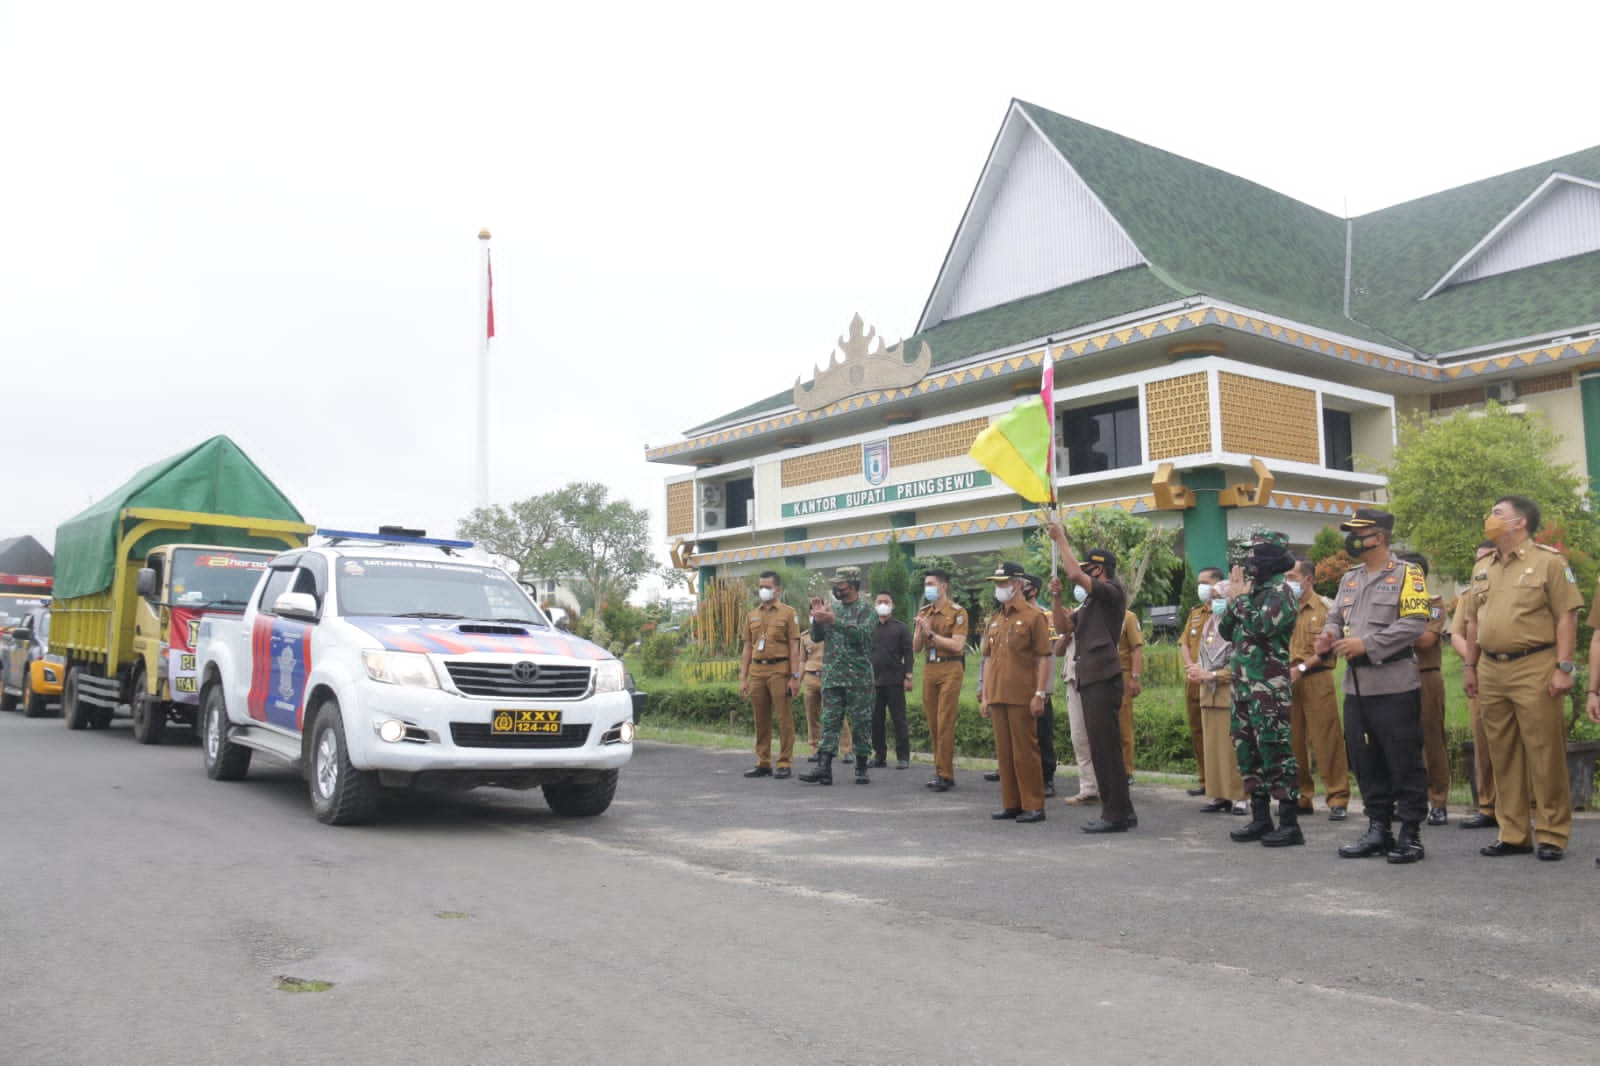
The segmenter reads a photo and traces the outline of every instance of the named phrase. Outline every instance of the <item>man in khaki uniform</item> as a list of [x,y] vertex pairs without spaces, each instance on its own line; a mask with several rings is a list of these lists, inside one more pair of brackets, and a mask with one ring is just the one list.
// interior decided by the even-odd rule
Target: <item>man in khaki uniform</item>
[[[1497,501],[1485,521],[1485,536],[1496,543],[1496,555],[1477,565],[1466,596],[1467,646],[1465,681],[1468,694],[1478,696],[1497,784],[1498,839],[1479,853],[1491,857],[1535,851],[1542,861],[1560,861],[1569,842],[1572,816],[1562,706],[1572,687],[1578,611],[1583,603],[1567,561],[1557,550],[1531,542],[1541,517],[1536,502],[1513,494]],[[1536,844],[1528,836],[1530,791],[1536,807],[1532,814]]]
[[[1191,668],[1198,665],[1202,633],[1213,614],[1210,604],[1213,586],[1225,577],[1219,568],[1203,568],[1197,576],[1199,604],[1192,610],[1177,641],[1186,679]],[[1186,792],[1191,796],[1206,796],[1206,770],[1200,681],[1186,680],[1185,687],[1186,716],[1197,768],[1198,784]]]
[[1291,687],[1291,746],[1297,762],[1300,809],[1312,812],[1315,787],[1309,754],[1314,751],[1331,820],[1345,820],[1350,796],[1348,761],[1332,671],[1332,657],[1317,655],[1313,643],[1326,624],[1327,606],[1313,587],[1314,569],[1306,559],[1298,559],[1286,582],[1298,600],[1297,622],[1290,641]]
[[[1430,586],[1428,625],[1415,645],[1421,681],[1421,720],[1423,753],[1429,806],[1428,825],[1446,825],[1448,820],[1447,805],[1450,776],[1445,731],[1445,695],[1442,673],[1443,637],[1449,625],[1442,598],[1432,594]],[[1428,560],[1419,553],[1403,552],[1397,556],[1419,567],[1426,578],[1429,573]]]
[[[1589,651],[1588,686],[1586,693],[1586,713],[1592,722],[1600,725],[1600,585],[1597,585],[1596,593],[1588,611],[1587,624],[1594,630]],[[1600,857],[1595,862],[1600,866]]]
[[1129,781],[1133,780],[1135,764],[1135,748],[1133,702],[1142,690],[1141,679],[1143,669],[1144,645],[1142,630],[1137,617],[1132,611],[1126,611],[1119,639],[1118,655],[1124,678],[1124,683],[1118,722],[1124,768]]
[[1044,613],[1027,603],[1023,591],[1025,575],[1020,563],[1003,562],[992,577],[998,607],[986,630],[982,652],[987,661],[983,686],[979,700],[981,713],[993,723],[1003,807],[992,815],[994,819],[1030,823],[1045,821],[1043,777],[1039,754],[1036,719],[1042,716],[1052,683],[1050,625]]
[[[1476,696],[1469,696],[1468,703],[1470,728],[1473,740],[1474,775],[1477,810],[1457,824],[1463,829],[1498,828],[1495,803],[1496,785],[1492,764],[1489,757],[1489,746]],[[1450,634],[1452,647],[1465,662],[1467,655],[1465,606],[1468,596],[1464,593],[1456,597],[1451,612]],[[1484,542],[1476,549],[1475,566],[1498,550],[1492,542]]]
[[[808,629],[803,629],[801,634],[802,674],[802,696],[807,725],[807,738],[814,751],[807,761],[815,763],[821,735],[822,670],[825,642],[813,640]],[[853,746],[849,724],[847,720],[842,726],[840,748],[848,751]]]
[[964,658],[968,632],[968,612],[949,598],[949,574],[941,569],[931,569],[924,576],[925,605],[917,613],[913,635],[913,654],[925,657],[923,672],[923,702],[935,764],[935,775],[926,787],[943,792],[955,787],[953,760],[956,722],[964,676]]
[[[751,699],[755,728],[755,752],[759,763],[743,775],[748,778],[768,777],[785,778],[790,777],[795,735],[791,700],[799,688],[801,672],[799,619],[794,609],[781,602],[781,581],[774,571],[764,571],[759,578],[758,595],[761,603],[747,615],[740,667],[741,693]],[[780,730],[780,747],[776,767],[771,763],[772,719],[776,709]]]

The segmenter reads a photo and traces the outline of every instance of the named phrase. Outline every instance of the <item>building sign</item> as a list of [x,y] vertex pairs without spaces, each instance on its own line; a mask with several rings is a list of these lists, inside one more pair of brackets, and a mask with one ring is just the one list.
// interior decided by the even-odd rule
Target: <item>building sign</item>
[[918,480],[784,503],[781,509],[781,517],[789,519],[950,494],[986,487],[992,484],[992,476],[985,470],[932,477]]
[[887,439],[863,444],[863,475],[868,484],[875,487],[883,484],[889,472],[889,444]]

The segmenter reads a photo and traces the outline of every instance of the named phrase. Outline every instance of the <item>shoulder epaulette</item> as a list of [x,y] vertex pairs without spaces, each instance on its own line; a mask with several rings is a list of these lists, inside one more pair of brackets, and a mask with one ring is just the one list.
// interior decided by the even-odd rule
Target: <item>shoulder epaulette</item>
[[1535,544],[1536,547],[1556,555],[1561,555],[1560,550],[1552,546],[1544,544]]

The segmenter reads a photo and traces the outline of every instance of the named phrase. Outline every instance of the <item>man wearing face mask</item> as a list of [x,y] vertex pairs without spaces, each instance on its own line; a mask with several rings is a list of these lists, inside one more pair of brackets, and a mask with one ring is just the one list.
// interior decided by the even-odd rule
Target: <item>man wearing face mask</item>
[[1313,751],[1320,771],[1331,821],[1345,820],[1349,799],[1349,773],[1343,729],[1339,716],[1332,670],[1332,659],[1317,654],[1313,645],[1326,623],[1327,607],[1313,588],[1314,569],[1308,560],[1298,559],[1285,582],[1297,604],[1297,621],[1290,642],[1291,681],[1291,737],[1298,769],[1301,812],[1310,813],[1315,786],[1310,756]]
[[910,629],[904,622],[893,616],[894,604],[892,594],[881,592],[875,596],[875,612],[879,621],[873,635],[872,652],[875,686],[872,716],[873,767],[887,766],[886,709],[893,718],[898,769],[909,767],[909,741],[906,717],[905,694],[910,691],[913,681],[913,655]]
[[[775,571],[764,571],[759,577],[758,606],[747,614],[740,667],[741,693],[751,699],[755,728],[755,753],[759,763],[744,774],[746,778],[790,777],[795,735],[792,702],[800,684],[800,627],[796,610],[780,602],[781,582]],[[772,719],[776,711],[780,730],[780,748],[775,769],[771,763]]]
[[[1301,846],[1305,840],[1298,824],[1298,768],[1291,743],[1289,645],[1297,617],[1297,604],[1285,586],[1284,576],[1293,566],[1286,534],[1265,530],[1252,536],[1247,562],[1233,567],[1228,583],[1229,604],[1219,619],[1219,633],[1233,644],[1232,662],[1234,711],[1230,722],[1242,784],[1250,798],[1252,822],[1230,833],[1230,839],[1240,843],[1258,840],[1266,847]],[[1274,828],[1271,816],[1271,799],[1278,799],[1279,826]]]
[[968,635],[967,611],[952,601],[949,595],[949,573],[936,567],[924,575],[924,605],[917,613],[913,638],[913,653],[925,657],[923,672],[923,702],[935,767],[935,776],[926,786],[941,793],[955,787],[953,769],[955,728],[964,678],[964,657]]
[[[1583,601],[1568,561],[1554,549],[1531,542],[1540,522],[1540,507],[1528,497],[1510,495],[1497,500],[1485,521],[1485,537],[1495,542],[1496,554],[1477,565],[1467,594],[1465,680],[1468,696],[1477,696],[1496,781],[1498,840],[1479,851],[1488,858],[1536,851],[1540,861],[1561,861],[1569,840],[1572,816],[1562,706],[1572,689],[1578,613]],[[1531,815],[1536,840],[1529,840],[1529,793],[1537,806]]]
[[[1339,528],[1346,533],[1346,550],[1360,563],[1343,574],[1335,603],[1313,647],[1319,656],[1343,655],[1346,659],[1344,718],[1347,752],[1362,792],[1369,827],[1360,839],[1339,849],[1340,857],[1357,858],[1384,855],[1391,864],[1410,864],[1424,859],[1420,830],[1427,808],[1420,725],[1420,677],[1413,647],[1429,621],[1428,597],[1423,572],[1395,557],[1390,549],[1395,516],[1378,508],[1362,507]],[[1398,840],[1391,832],[1395,818],[1402,823]]]
[[1221,569],[1208,567],[1200,570],[1198,576],[1197,594],[1199,601],[1186,620],[1178,642],[1179,650],[1186,679],[1185,688],[1186,717],[1197,769],[1198,784],[1187,791],[1189,796],[1202,796],[1207,794],[1207,779],[1201,694],[1201,682],[1189,677],[1190,672],[1198,666],[1202,634],[1212,615],[1210,603],[1214,584],[1223,580]]
[[[1102,805],[1101,816],[1081,827],[1085,833],[1122,833],[1137,825],[1122,759],[1119,714],[1122,698],[1123,672],[1116,648],[1126,612],[1126,594],[1116,579],[1116,555],[1105,549],[1090,549],[1080,565],[1060,524],[1052,521],[1047,528],[1061,555],[1062,570],[1068,581],[1084,590],[1085,598],[1075,617],[1076,678]],[[1064,604],[1059,596],[1054,608],[1057,632],[1066,632],[1069,625]]]
[[868,767],[871,756],[870,708],[875,685],[871,658],[872,638],[878,624],[875,612],[860,598],[861,572],[857,566],[840,566],[832,575],[832,594],[837,606],[826,606],[820,598],[811,598],[812,639],[825,643],[822,684],[822,736],[815,769],[797,776],[801,782],[832,785],[831,765],[838,749],[841,725],[848,714],[855,747],[855,784],[869,784]]
[[1044,821],[1044,786],[1038,747],[1036,720],[1043,715],[1051,683],[1049,624],[1043,613],[1028,604],[1023,593],[1025,575],[1020,563],[1003,562],[991,577],[998,607],[986,631],[982,653],[987,661],[979,701],[981,714],[992,721],[1004,808],[991,815],[994,819],[1030,823]]

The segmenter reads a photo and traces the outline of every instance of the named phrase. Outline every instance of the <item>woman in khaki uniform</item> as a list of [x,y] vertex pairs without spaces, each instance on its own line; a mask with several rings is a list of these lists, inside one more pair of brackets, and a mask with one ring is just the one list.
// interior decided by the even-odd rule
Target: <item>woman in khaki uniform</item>
[[1198,661],[1188,669],[1188,679],[1197,683],[1201,710],[1204,754],[1204,778],[1210,802],[1200,809],[1208,813],[1245,813],[1245,792],[1231,735],[1232,691],[1232,676],[1228,665],[1232,646],[1218,631],[1217,618],[1226,601],[1214,591],[1211,600],[1213,615],[1205,622],[1200,636]]

